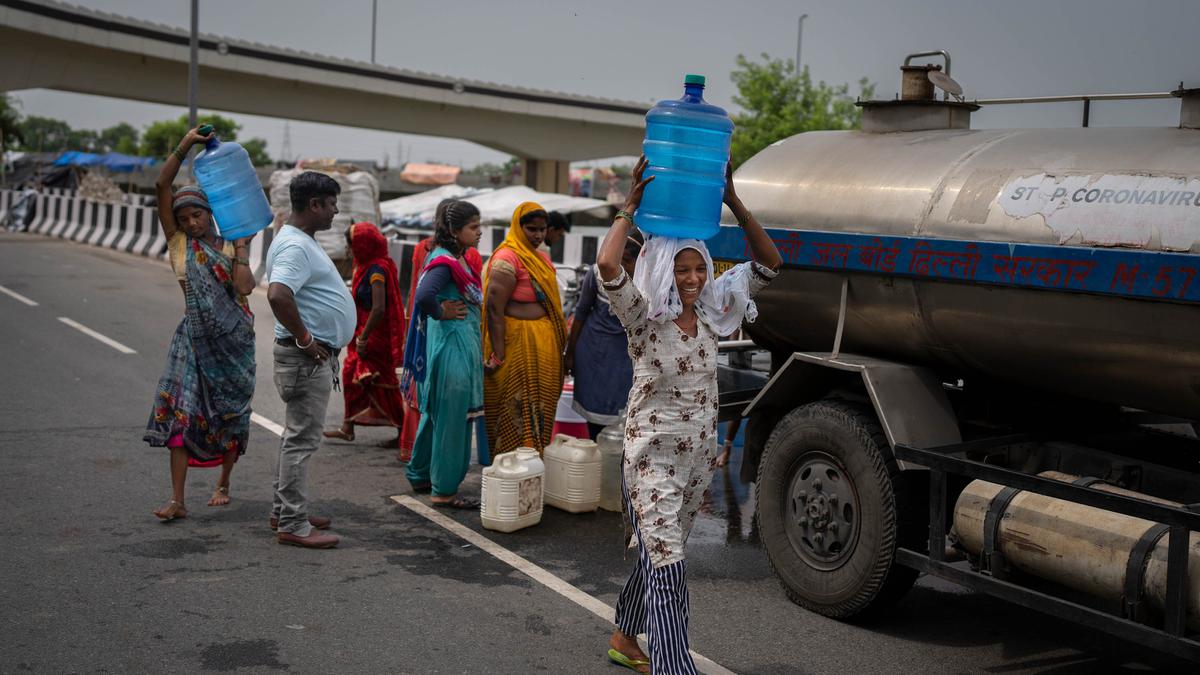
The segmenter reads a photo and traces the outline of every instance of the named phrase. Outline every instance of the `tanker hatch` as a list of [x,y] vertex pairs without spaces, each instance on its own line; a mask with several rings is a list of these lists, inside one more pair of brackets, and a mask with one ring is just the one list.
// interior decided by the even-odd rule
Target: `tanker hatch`
[[[856,103],[863,111],[861,129],[866,132],[877,133],[955,129],[970,129],[970,113],[980,108],[977,104],[963,102],[962,89],[950,76],[951,57],[945,50],[909,54],[901,67],[901,88],[897,99],[885,101],[861,101]],[[937,56],[944,60],[944,68],[939,64],[911,65],[914,58]],[[943,91],[942,100],[938,101],[935,88]]]
[[1173,91],[1172,95],[1181,99],[1180,114],[1180,128],[1187,129],[1200,129],[1200,88],[1184,88],[1182,81],[1179,87]]

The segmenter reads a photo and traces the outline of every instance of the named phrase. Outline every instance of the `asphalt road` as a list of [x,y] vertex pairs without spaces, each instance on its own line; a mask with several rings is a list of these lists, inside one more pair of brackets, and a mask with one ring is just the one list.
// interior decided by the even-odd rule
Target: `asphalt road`
[[[169,498],[167,454],[140,441],[167,344],[181,314],[182,294],[165,264],[38,236],[0,233],[0,285],[39,304],[31,306],[0,292],[0,483],[4,521],[0,560],[0,672],[112,672],[517,673],[616,673],[604,658],[610,623],[389,497],[409,493],[394,454],[371,446],[388,431],[364,430],[355,444],[326,443],[310,466],[317,513],[332,516],[343,546],[327,552],[278,546],[266,526],[276,436],[259,425],[252,426],[249,449],[234,471],[231,506],[207,508],[216,470],[189,473],[189,519],[162,525],[150,513]],[[732,474],[719,474],[688,548],[693,650],[738,673],[988,673],[1189,670],[1186,665],[1125,642],[931,579],[923,579],[894,611],[869,626],[835,622],[797,608],[784,597],[751,533],[751,494]],[[453,512],[454,519],[611,606],[633,561],[623,559],[617,514],[571,515],[548,508],[541,526],[506,536],[481,530],[476,513]],[[270,314],[261,291],[252,296],[259,338],[256,413],[282,421],[282,407],[271,380]],[[59,320],[64,316],[136,351],[126,355]],[[340,420],[343,406],[336,394],[327,413],[330,428]],[[464,489],[477,495],[480,474],[475,466]]]

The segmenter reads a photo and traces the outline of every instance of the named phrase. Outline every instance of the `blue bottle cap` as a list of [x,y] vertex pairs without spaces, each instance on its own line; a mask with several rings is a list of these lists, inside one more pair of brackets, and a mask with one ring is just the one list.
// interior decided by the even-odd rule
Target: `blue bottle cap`
[[706,81],[705,75],[687,74],[684,81],[684,85],[695,85],[704,86]]

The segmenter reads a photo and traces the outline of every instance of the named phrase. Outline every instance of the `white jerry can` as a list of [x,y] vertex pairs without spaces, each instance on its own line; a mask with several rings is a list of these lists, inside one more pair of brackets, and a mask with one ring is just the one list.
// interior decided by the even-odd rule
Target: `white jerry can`
[[572,513],[592,512],[598,507],[601,495],[601,474],[600,453],[596,443],[587,439],[579,439],[560,433],[544,451],[545,473],[545,503]]
[[530,448],[520,448],[515,451],[504,453],[496,457],[492,465],[483,469],[481,500],[481,521],[484,528],[501,532],[511,532],[540,523],[543,509],[545,467],[537,451]]

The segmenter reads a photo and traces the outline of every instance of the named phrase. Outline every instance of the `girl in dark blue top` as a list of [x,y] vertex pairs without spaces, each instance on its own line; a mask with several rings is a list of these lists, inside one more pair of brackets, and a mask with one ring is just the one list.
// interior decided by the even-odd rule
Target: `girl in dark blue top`
[[[594,440],[603,427],[617,422],[621,410],[625,405],[632,382],[632,363],[629,357],[625,329],[611,310],[607,294],[598,282],[595,266],[584,276],[565,355],[566,369],[574,378],[574,408],[588,423],[589,434]],[[631,277],[643,242],[641,233],[634,230],[626,242],[621,262]]]

